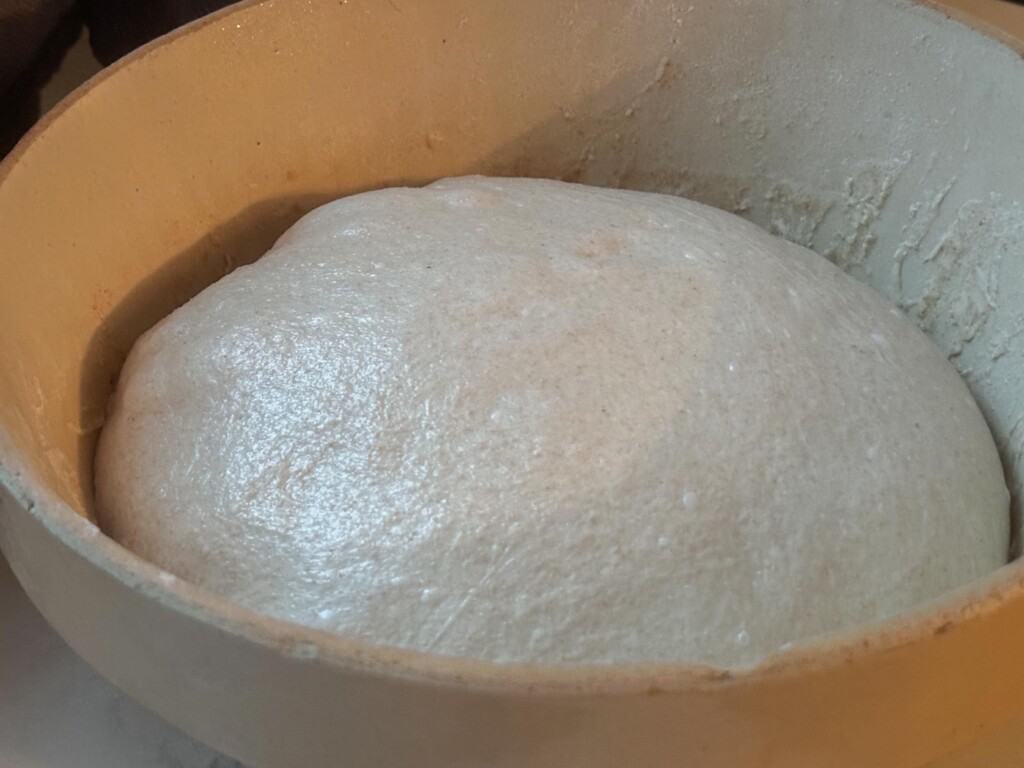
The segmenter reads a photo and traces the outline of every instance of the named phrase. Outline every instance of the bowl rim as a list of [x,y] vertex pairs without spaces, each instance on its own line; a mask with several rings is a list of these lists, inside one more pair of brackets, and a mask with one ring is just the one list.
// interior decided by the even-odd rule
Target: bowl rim
[[[963,622],[990,614],[1005,604],[1024,595],[1024,558],[1014,559],[987,576],[891,618],[799,641],[745,667],[724,667],[693,663],[498,663],[375,644],[258,613],[183,580],[146,561],[103,534],[97,526],[38,481],[20,461],[13,442],[0,425],[0,487],[6,488],[20,510],[33,518],[73,554],[169,610],[285,656],[319,663],[337,670],[473,691],[513,694],[579,696],[678,693],[730,686],[759,684],[844,665],[870,654],[893,651],[943,633]],[[0,163],[0,187],[30,149],[62,114],[110,77],[139,64],[156,51],[182,38],[237,16],[258,13],[275,5],[275,0],[243,0],[180,27],[132,51],[76,88],[32,127]],[[995,41],[1024,57],[1024,39],[967,11],[945,5],[941,0],[886,0],[894,6],[926,8]]]

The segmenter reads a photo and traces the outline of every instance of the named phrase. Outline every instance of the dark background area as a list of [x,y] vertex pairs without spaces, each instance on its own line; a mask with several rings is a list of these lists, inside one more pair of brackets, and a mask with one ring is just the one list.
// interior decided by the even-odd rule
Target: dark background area
[[84,49],[91,49],[93,62],[81,62],[80,67],[105,66],[156,37],[199,17],[230,4],[231,0],[0,0],[0,156],[5,155],[39,117],[43,107],[43,91],[77,42]]

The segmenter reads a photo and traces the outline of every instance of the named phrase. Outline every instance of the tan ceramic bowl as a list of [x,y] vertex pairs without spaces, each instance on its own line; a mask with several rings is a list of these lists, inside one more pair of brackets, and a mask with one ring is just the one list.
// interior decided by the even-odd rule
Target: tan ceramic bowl
[[1017,564],[907,619],[795,648],[742,672],[690,667],[542,667],[489,665],[369,646],[254,615],[159,571],[104,537],[90,521],[91,450],[118,367],[136,335],[232,267],[257,256],[303,212],[328,199],[358,190],[471,172],[547,176],[685,194],[731,209],[824,253],[898,302],[955,358],[991,420],[1019,500],[1024,434],[1024,63],[1015,51],[931,9],[903,0],[572,1],[568,0],[269,0],[240,5],[147,48],[96,78],[41,125],[0,168],[0,497],[0,544],[29,596],[72,647],[113,682],[198,738],[259,767],[696,766],[700,768],[1020,765],[1024,741],[1024,580]]

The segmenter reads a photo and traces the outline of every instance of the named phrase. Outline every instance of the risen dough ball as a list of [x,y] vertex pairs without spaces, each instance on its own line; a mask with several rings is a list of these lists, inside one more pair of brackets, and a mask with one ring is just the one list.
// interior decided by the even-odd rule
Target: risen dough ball
[[820,258],[727,213],[673,197],[534,180],[469,178],[440,181],[424,189],[391,189],[340,199],[302,218],[256,265],[238,269],[165,319],[138,341],[124,368],[97,459],[97,498],[108,533],[144,558],[257,611],[379,643],[499,661],[749,663],[793,640],[893,615],[994,570],[1008,557],[1008,497],[993,439],[958,374],[923,335],[873,293]]

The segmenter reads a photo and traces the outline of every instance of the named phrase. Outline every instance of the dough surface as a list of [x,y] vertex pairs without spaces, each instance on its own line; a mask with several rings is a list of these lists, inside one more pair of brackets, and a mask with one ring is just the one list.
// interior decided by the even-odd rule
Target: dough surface
[[993,571],[1008,559],[1008,496],[994,442],[962,379],[926,337],[870,290],[819,257],[727,213],[679,198],[537,180],[466,178],[443,180],[422,189],[388,189],[337,200],[305,216],[256,264],[236,270],[163,320],[137,342],[125,365],[96,456],[96,483],[101,520],[108,533],[148,561],[257,611],[384,644],[498,661],[751,663],[791,641],[893,615]]

